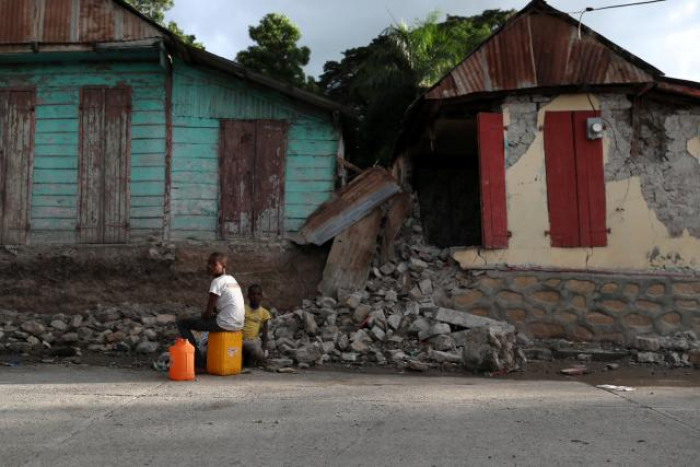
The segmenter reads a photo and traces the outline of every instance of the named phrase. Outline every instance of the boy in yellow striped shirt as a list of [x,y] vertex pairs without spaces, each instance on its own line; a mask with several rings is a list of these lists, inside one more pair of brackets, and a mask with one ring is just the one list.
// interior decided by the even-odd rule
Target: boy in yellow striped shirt
[[245,366],[251,366],[263,363],[266,359],[268,354],[267,348],[268,336],[268,322],[270,318],[270,314],[268,310],[260,306],[263,296],[263,291],[261,285],[255,284],[248,287],[248,305],[245,306],[245,318],[243,330],[243,361]]

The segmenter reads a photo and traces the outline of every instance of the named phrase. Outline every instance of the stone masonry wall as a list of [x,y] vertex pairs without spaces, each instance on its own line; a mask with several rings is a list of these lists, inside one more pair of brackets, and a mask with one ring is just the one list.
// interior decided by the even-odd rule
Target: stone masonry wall
[[686,331],[700,332],[700,279],[695,280],[660,276],[643,276],[550,272],[489,271],[481,273],[474,273],[470,281],[465,277],[454,282],[454,288],[441,297],[440,304],[477,315],[506,321],[516,326],[517,330],[534,339],[562,338],[574,341],[596,341],[631,344],[637,336],[646,335],[667,336]]

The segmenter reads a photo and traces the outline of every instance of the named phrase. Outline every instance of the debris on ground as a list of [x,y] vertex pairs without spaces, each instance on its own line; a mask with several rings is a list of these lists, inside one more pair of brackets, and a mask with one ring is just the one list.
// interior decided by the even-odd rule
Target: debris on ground
[[590,372],[587,367],[583,366],[579,366],[579,367],[568,368],[560,370],[560,373],[567,376],[579,376],[584,375],[590,373]]
[[597,388],[615,392],[630,392],[635,390],[634,388],[626,386],[606,385],[598,385]]

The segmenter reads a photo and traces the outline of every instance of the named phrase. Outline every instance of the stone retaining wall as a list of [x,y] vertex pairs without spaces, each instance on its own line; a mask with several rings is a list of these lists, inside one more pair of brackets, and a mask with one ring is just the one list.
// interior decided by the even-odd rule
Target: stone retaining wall
[[661,276],[642,276],[581,273],[490,271],[482,273],[467,287],[461,286],[447,293],[444,305],[475,314],[509,322],[527,336],[537,339],[563,338],[575,341],[605,341],[628,345],[639,335],[669,336],[677,332],[691,331],[700,334],[700,278],[690,279]]

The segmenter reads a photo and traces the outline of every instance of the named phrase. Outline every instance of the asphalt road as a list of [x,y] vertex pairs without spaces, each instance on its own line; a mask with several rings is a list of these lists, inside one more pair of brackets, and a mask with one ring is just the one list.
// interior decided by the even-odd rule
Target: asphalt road
[[340,465],[365,466],[388,465],[469,465],[613,465],[700,466],[700,388],[640,388],[630,393],[614,393],[572,381],[529,381],[402,375],[363,375],[317,372],[295,375],[257,373],[225,378],[204,376],[194,383],[171,383],[155,372],[89,367],[40,366],[36,367],[0,368],[0,466],[117,466]]

